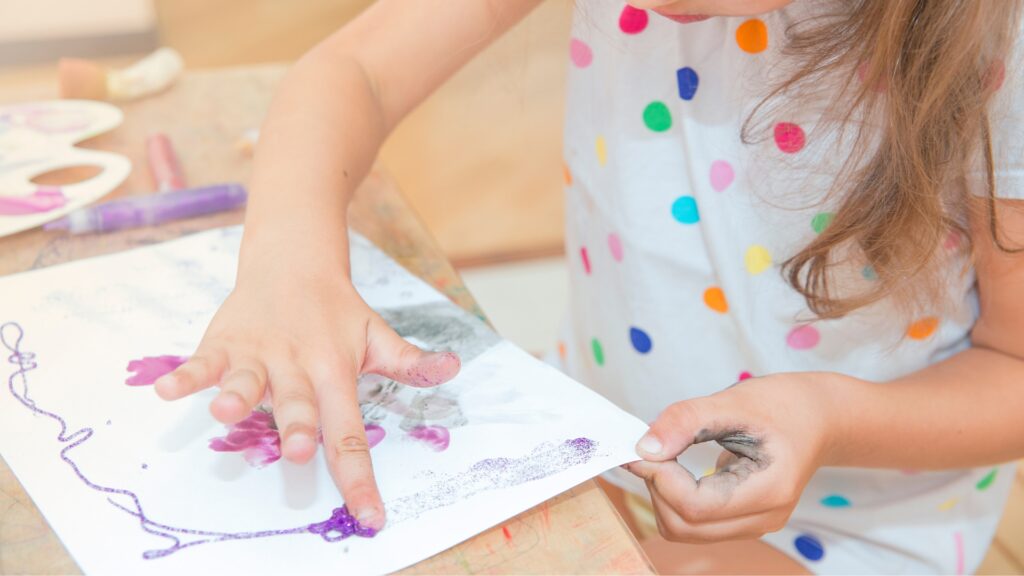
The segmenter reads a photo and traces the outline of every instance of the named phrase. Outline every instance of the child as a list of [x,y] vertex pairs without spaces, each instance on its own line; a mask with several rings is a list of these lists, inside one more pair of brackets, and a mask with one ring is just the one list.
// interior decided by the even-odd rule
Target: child
[[[571,374],[653,424],[637,448],[642,459],[610,478],[633,493],[649,493],[659,532],[668,540],[716,544],[690,548],[643,533],[643,506],[630,496],[628,509],[659,569],[670,571],[966,572],[985,555],[1012,481],[1013,467],[995,465],[1024,455],[1024,299],[1024,259],[1016,254],[1024,222],[1017,198],[1024,195],[1024,143],[1014,105],[1011,53],[1020,1],[880,0],[588,0],[579,4],[569,49],[571,65],[565,156],[569,176],[567,241],[573,289],[565,363]],[[193,359],[156,384],[159,395],[173,400],[214,384],[222,388],[210,411],[227,424],[246,417],[269,387],[287,458],[302,463],[314,455],[318,423],[337,485],[361,522],[379,528],[386,521],[373,478],[354,383],[359,372],[374,372],[414,386],[437,385],[458,372],[457,357],[419,350],[405,342],[362,302],[347,278],[346,205],[389,131],[439,84],[540,0],[382,0],[298,61],[284,81],[261,132],[236,288],[215,317]]]

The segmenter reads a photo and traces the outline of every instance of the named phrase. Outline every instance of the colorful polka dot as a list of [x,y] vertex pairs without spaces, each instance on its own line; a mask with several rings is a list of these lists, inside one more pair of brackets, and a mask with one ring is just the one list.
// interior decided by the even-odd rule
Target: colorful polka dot
[[709,467],[704,469],[702,473],[702,477],[707,477],[712,475],[717,471],[716,467]]
[[563,176],[564,182],[566,186],[571,186],[573,182],[572,174],[567,164],[563,163]]
[[987,489],[993,484],[998,472],[998,469],[993,469],[976,484],[976,490],[983,491]]
[[695,70],[689,67],[684,67],[677,70],[677,78],[678,92],[681,99],[688,101],[693,99],[698,88],[699,82],[699,77]]
[[758,19],[751,19],[742,23],[736,30],[736,41],[740,48],[746,52],[751,53],[758,53],[763,51],[767,48],[768,40],[768,35],[767,28],[764,22]]
[[830,212],[822,212],[817,214],[812,218],[811,225],[812,229],[818,234],[822,233],[834,219],[835,214]]
[[748,379],[753,378],[753,375],[748,371],[743,371],[738,375],[737,382],[741,382]]
[[961,241],[961,236],[959,232],[954,230],[949,232],[944,240],[943,245],[944,249],[951,251],[958,249],[960,245]]
[[588,251],[586,247],[582,247],[580,250],[580,255],[584,270],[587,275],[591,274],[591,263],[589,257]]
[[607,162],[607,154],[605,138],[602,136],[598,136],[595,141],[595,151],[599,165],[604,166]]
[[847,498],[841,495],[833,494],[825,497],[820,500],[820,503],[824,506],[832,508],[848,507],[852,505]]
[[790,154],[798,152],[804,147],[806,141],[804,132],[802,128],[796,124],[788,122],[780,122],[774,126],[774,140],[779,150],[785,153]]
[[820,338],[820,334],[816,328],[810,325],[803,325],[794,328],[789,332],[786,338],[786,342],[789,347],[796,350],[806,350],[814,348],[819,342]]
[[567,359],[567,347],[565,341],[559,341],[557,346],[558,354],[561,360],[564,361]]
[[771,253],[763,246],[759,245],[753,245],[748,248],[745,254],[744,260],[747,271],[752,275],[756,275],[761,273],[768,269],[772,263]]
[[643,31],[647,27],[649,18],[646,10],[638,9],[626,4],[621,13],[619,19],[619,26],[621,31],[627,34],[637,34]]
[[871,281],[877,280],[877,275],[873,267],[869,265],[867,265],[862,268],[861,274],[864,279]]
[[952,509],[958,503],[959,499],[954,497],[947,500],[940,504],[937,508],[941,511],[947,511]]
[[809,534],[800,534],[794,541],[794,546],[801,555],[807,559],[813,561],[817,561],[824,557],[824,547],[819,539]]
[[662,132],[668,130],[672,124],[671,114],[667,106],[662,101],[654,101],[647,105],[643,112],[643,119],[646,126],[651,130],[657,132]]
[[712,310],[721,313],[726,313],[728,310],[728,303],[724,293],[721,288],[714,286],[705,290],[703,294],[704,303]]
[[691,196],[681,196],[675,200],[672,206],[672,216],[679,222],[685,224],[696,224],[700,219],[699,212],[695,198]]
[[710,182],[713,189],[717,192],[721,192],[727,189],[734,180],[735,176],[733,168],[729,162],[722,160],[717,160],[712,163],[710,173]]
[[573,64],[580,68],[587,68],[592,62],[593,58],[593,54],[589,45],[578,39],[572,38],[570,42],[570,58]]
[[1005,64],[1003,60],[999,59],[999,60],[994,61],[987,75],[987,82],[991,91],[998,91],[1003,85],[1005,81]]
[[623,257],[623,249],[620,237],[614,233],[610,233],[608,236],[608,246],[613,258],[617,261],[622,261]]
[[907,337],[914,340],[924,340],[930,337],[936,330],[939,324],[939,319],[935,317],[926,317],[912,323],[908,328],[906,332]]
[[591,347],[595,362],[599,366],[603,366],[605,362],[605,358],[602,345],[598,339],[594,338],[591,342]]
[[641,354],[645,354],[649,353],[652,347],[652,341],[648,334],[644,331],[636,327],[631,327],[629,332],[630,340],[635,350]]

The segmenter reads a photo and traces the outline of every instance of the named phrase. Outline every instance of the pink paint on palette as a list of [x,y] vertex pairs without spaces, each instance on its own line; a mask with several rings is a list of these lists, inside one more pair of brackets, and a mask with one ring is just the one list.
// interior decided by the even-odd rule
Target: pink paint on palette
[[410,437],[420,441],[433,450],[438,452],[446,450],[449,446],[450,442],[450,433],[448,429],[442,426],[418,426],[411,429],[409,432]]
[[179,356],[165,355],[163,356],[145,357],[130,361],[127,366],[127,370],[134,374],[125,380],[125,384],[132,386],[152,385],[159,377],[171,372],[188,360],[188,356]]
[[18,196],[0,196],[0,216],[16,216],[43,213],[58,209],[66,205],[68,200],[58,187],[41,186],[31,194]]

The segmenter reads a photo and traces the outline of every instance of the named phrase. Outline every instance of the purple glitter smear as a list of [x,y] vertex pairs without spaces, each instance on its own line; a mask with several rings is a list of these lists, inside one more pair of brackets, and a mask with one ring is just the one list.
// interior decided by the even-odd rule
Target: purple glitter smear
[[355,517],[349,513],[346,505],[342,507],[334,509],[331,517],[325,521],[309,525],[307,529],[310,533],[319,534],[326,542],[334,542],[345,539],[354,535],[362,537],[373,537],[378,532],[372,528],[362,526]]
[[165,356],[145,357],[130,361],[127,366],[127,371],[133,374],[125,381],[125,385],[136,386],[151,385],[162,376],[173,371],[189,359],[185,356],[163,355]]

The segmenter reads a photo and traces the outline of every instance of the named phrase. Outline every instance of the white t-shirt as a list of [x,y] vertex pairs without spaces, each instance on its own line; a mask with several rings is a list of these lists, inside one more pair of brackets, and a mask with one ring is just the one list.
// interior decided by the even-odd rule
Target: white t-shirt
[[[773,107],[752,127],[753,144],[741,142],[741,127],[768,88],[787,71],[782,48],[786,28],[812,8],[804,1],[756,18],[718,17],[685,25],[626,5],[620,0],[588,0],[579,3],[569,48],[570,66],[565,144],[567,192],[567,245],[572,283],[569,332],[560,350],[568,373],[648,422],[673,402],[711,394],[747,377],[794,371],[834,371],[880,383],[921,369],[970,346],[968,334],[979,313],[973,273],[952,278],[951,302],[933,312],[906,319],[890,302],[881,302],[837,320],[815,321],[804,300],[780,275],[780,265],[827,226],[836,202],[824,196],[844,158],[843,143],[817,123],[825,106],[809,102]],[[926,473],[893,470],[823,469],[812,479],[787,529],[765,539],[818,571],[953,572],[974,569],[986,553],[1012,482],[1013,466]],[[1024,150],[1015,119],[1002,104],[996,120],[1000,195],[1014,197],[1024,194],[1024,182],[1018,182]],[[720,447],[703,443],[686,452],[679,460],[698,476],[714,466]],[[871,267],[852,264],[847,282],[877,282]],[[611,480],[640,493],[644,485],[621,470]],[[956,252],[957,236],[951,235],[942,249]],[[1008,77],[1002,93],[1019,80]]]

